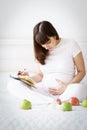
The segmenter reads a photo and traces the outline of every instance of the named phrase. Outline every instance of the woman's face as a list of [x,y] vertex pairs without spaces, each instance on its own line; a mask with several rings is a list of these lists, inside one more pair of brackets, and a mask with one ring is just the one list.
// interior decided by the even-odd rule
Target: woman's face
[[56,37],[49,37],[48,43],[47,41],[46,43],[42,45],[42,47],[48,50],[53,50],[56,45],[58,44],[58,39],[57,41]]

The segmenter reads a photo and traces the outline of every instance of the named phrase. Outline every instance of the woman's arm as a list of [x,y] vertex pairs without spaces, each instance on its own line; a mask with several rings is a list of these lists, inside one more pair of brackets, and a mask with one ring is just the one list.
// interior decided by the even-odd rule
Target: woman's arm
[[85,66],[83,56],[81,51],[74,59],[74,61],[77,71],[77,73],[74,77],[70,83],[66,84],[63,82],[58,80],[58,83],[60,87],[58,88],[49,88],[49,92],[54,95],[59,95],[63,93],[69,84],[74,83],[78,83],[82,80],[86,73],[85,68]]
[[85,68],[85,66],[83,56],[81,51],[74,59],[74,62],[77,70],[77,74],[75,76],[72,80],[71,83],[78,83],[82,80],[86,73]]
[[42,72],[39,71],[37,74],[31,77],[29,78],[31,78],[36,82],[38,83],[39,82],[42,80],[43,76]]
[[17,75],[22,76],[28,76],[34,80],[34,81],[38,83],[39,82],[42,80],[43,76],[43,74],[40,70],[39,63],[38,65],[38,69],[35,75],[31,76],[28,74],[30,73],[24,70],[25,71],[18,71]]
[[43,75],[43,74],[40,69],[40,65],[38,63],[38,68],[37,73],[33,76],[29,77],[32,78],[35,82],[39,83],[38,82],[42,81]]

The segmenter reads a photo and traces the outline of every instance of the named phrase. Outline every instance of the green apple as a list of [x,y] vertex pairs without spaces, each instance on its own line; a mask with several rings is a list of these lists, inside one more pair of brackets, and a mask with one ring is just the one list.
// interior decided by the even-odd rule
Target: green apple
[[30,109],[32,109],[32,105],[30,101],[26,99],[24,99],[20,104],[20,108],[25,110]]
[[84,107],[87,107],[87,99],[85,99],[83,100],[81,105]]
[[72,111],[72,107],[71,103],[67,102],[63,102],[61,105],[61,110],[64,111]]

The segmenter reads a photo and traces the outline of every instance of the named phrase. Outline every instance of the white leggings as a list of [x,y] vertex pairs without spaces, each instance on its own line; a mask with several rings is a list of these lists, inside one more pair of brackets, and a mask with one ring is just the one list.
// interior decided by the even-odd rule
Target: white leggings
[[87,85],[81,84],[80,83],[74,84],[69,85],[64,93],[59,96],[53,96],[50,94],[46,94],[46,92],[44,92],[44,91],[40,86],[38,89],[32,88],[26,85],[20,81],[19,80],[11,79],[10,79],[8,83],[7,87],[9,91],[10,92],[17,97],[23,99],[29,99],[31,102],[36,103],[48,103],[53,101],[55,99],[53,98],[58,98],[58,97],[63,101],[69,100],[69,98],[74,96],[75,97],[76,97],[81,101],[86,98],[87,98]]

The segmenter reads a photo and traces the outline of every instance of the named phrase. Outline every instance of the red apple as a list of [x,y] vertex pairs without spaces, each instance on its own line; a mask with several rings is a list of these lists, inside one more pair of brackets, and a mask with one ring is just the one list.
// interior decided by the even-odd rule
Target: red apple
[[72,105],[73,106],[78,106],[80,103],[79,99],[76,97],[71,97],[69,100],[69,101]]
[[61,105],[62,103],[61,99],[57,98],[56,101],[57,104]]

